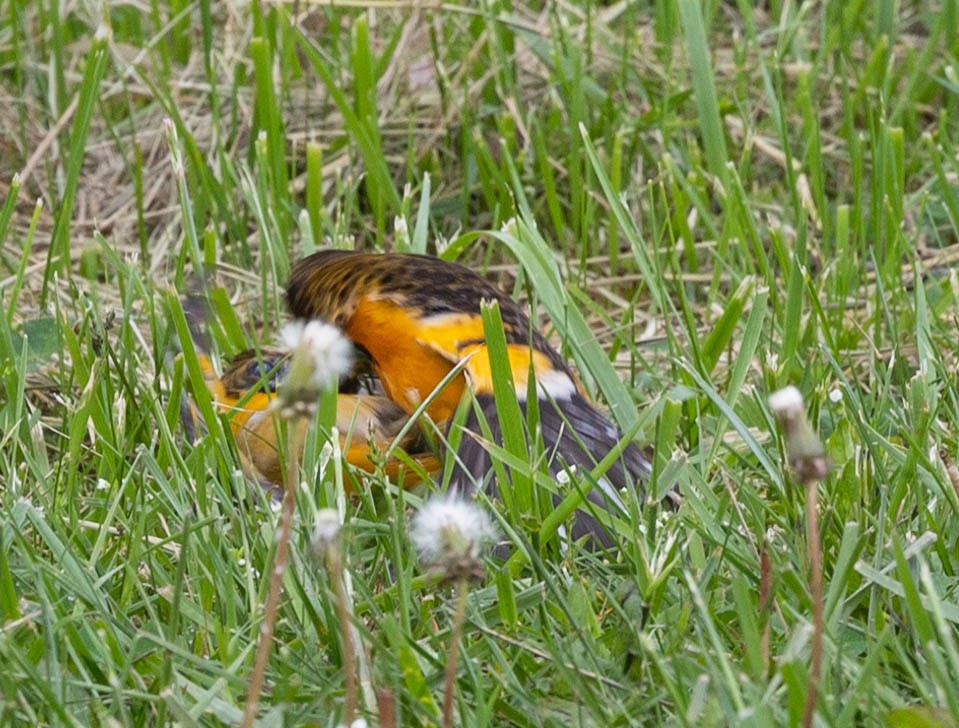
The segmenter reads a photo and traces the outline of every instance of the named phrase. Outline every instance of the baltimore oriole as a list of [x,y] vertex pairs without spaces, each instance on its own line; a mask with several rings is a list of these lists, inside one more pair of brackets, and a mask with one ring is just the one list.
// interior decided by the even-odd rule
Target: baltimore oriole
[[[386,394],[410,414],[431,395],[435,396],[425,410],[438,424],[451,419],[469,385],[495,439],[502,437],[493,394],[493,380],[481,313],[482,301],[499,302],[516,397],[525,413],[530,370],[535,377],[541,434],[551,473],[557,475],[571,465],[589,471],[622,440],[622,432],[588,401],[576,376],[540,332],[533,328],[522,307],[469,268],[430,256],[406,254],[373,254],[326,249],[296,262],[286,294],[290,310],[297,317],[323,319],[340,327],[355,344],[367,353]],[[650,472],[650,462],[636,445],[629,443],[587,497],[595,506],[624,511],[619,489],[646,481]],[[495,483],[488,482],[492,459],[477,437],[463,437],[450,488],[465,493],[485,483],[495,492]],[[588,534],[609,545],[609,536],[595,518],[581,511],[574,520],[573,539]],[[475,412],[471,412],[463,426],[479,437],[482,431]],[[464,373],[452,379],[440,393],[433,391],[457,364]]]
[[[235,356],[222,375],[217,374],[207,348],[203,323],[205,304],[201,299],[190,297],[183,303],[204,381],[217,410],[226,413],[246,475],[267,489],[283,486],[282,460],[278,446],[278,429],[271,410],[278,386],[286,372],[289,352],[275,348],[248,349]],[[345,461],[364,471],[373,472],[377,466],[377,455],[388,450],[409,420],[407,413],[387,397],[374,394],[341,392],[337,398],[336,424]],[[413,426],[395,445],[407,453],[413,461],[428,472],[435,472],[439,466],[436,456],[427,449],[422,430]],[[203,424],[194,403],[186,400],[181,417],[191,438]],[[402,471],[405,484],[418,483],[418,475],[407,470],[400,460],[391,457],[383,465],[385,472],[395,479]],[[299,431],[287,434],[302,443],[307,421],[299,417],[293,424]]]

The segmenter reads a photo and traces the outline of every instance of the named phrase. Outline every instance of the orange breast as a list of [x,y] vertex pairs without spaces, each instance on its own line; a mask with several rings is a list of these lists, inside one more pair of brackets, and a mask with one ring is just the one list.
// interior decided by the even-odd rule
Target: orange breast
[[[390,301],[363,297],[359,302],[345,329],[346,335],[369,352],[387,395],[409,413],[413,412],[433,391],[453,367],[452,362],[420,340],[420,325],[408,310]],[[449,418],[458,406],[465,388],[465,378],[461,373],[441,391],[426,410],[434,421],[440,422]]]

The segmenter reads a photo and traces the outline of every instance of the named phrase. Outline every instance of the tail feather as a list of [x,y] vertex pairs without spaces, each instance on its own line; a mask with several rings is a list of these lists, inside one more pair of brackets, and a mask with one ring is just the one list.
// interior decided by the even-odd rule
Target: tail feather
[[207,301],[197,294],[189,293],[182,297],[181,304],[191,337],[195,346],[198,351],[208,352],[210,348],[209,337],[207,331],[207,325],[210,318],[210,311]]
[[[209,338],[207,333],[208,307],[206,301],[197,295],[188,294],[181,297],[181,306],[205,381],[209,384],[210,379],[215,376],[212,364],[207,353],[209,349]],[[180,420],[189,442],[194,442],[208,432],[207,427],[192,397],[186,396],[181,399],[180,408]]]
[[[579,473],[588,473],[622,441],[621,432],[583,397],[577,393],[562,401],[538,400],[539,421],[549,472],[556,476],[574,466]],[[586,497],[591,505],[580,509],[575,515],[570,535],[574,541],[584,537],[607,548],[614,543],[607,530],[587,509],[591,507],[622,515],[626,509],[620,491],[625,488],[638,488],[640,500],[644,497],[644,484],[650,476],[650,463],[640,449],[632,443],[626,443],[622,450],[621,456],[600,476]],[[502,430],[494,399],[491,395],[476,395],[476,407],[469,414],[463,426],[466,432],[457,452],[450,488],[453,492],[470,493],[482,486],[493,498],[498,495],[495,479],[491,477],[492,459],[481,437],[480,415],[485,418],[493,443],[502,444]],[[520,406],[525,420],[527,416],[527,404],[521,401]],[[558,505],[564,497],[557,493],[553,497],[554,505]]]

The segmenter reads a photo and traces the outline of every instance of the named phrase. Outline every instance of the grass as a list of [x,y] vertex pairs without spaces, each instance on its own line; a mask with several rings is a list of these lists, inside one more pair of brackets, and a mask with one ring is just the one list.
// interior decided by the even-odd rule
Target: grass
[[[836,469],[819,487],[825,633],[817,722],[822,725],[959,725],[959,385],[957,381],[959,106],[959,5],[953,0],[918,3],[547,3],[497,0],[459,5],[152,3],[94,5],[0,1],[0,239],[0,424],[0,723],[15,725],[234,725],[240,720],[259,630],[277,518],[250,494],[225,427],[190,447],[177,418],[195,362],[173,359],[183,343],[176,293],[201,268],[214,277],[215,347],[224,356],[273,338],[284,313],[280,294],[292,260],[320,245],[427,250],[474,265],[549,315],[551,336],[624,428],[655,448],[653,491],[677,486],[684,500],[675,514],[637,505],[620,556],[604,560],[577,548],[561,555],[535,538],[545,524],[486,503],[526,557],[492,569],[468,599],[454,710],[461,725],[797,725],[803,717],[812,624],[803,491],[790,473],[765,397],[786,383],[799,386]],[[407,519],[431,489],[402,493],[378,476],[358,498],[340,501],[346,521],[344,564],[362,659],[361,712],[377,725],[376,694],[392,696],[399,725],[437,725],[455,596],[423,579],[410,547]],[[316,504],[333,504],[347,474],[320,452],[326,475],[299,502],[260,724],[336,725],[345,684],[334,591],[306,544]]]

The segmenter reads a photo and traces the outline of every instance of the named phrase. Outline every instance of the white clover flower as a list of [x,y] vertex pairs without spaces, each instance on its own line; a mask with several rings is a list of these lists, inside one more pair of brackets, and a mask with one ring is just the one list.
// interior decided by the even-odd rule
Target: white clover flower
[[321,554],[325,553],[337,543],[342,526],[338,512],[332,508],[322,508],[315,514],[311,543],[314,553]]
[[356,718],[348,726],[344,723],[338,724],[337,728],[368,728],[368,722],[363,718]]
[[824,479],[831,467],[825,448],[818,435],[806,418],[804,400],[799,390],[792,385],[772,393],[768,399],[770,409],[782,429],[787,453],[791,464],[801,483],[808,484]]
[[578,478],[578,470],[576,464],[568,464],[565,469],[556,473],[556,481],[559,486],[564,489],[568,489],[573,479],[574,478]]
[[786,419],[792,419],[803,414],[804,408],[804,401],[801,392],[794,386],[790,385],[771,394],[768,399],[770,408],[774,416],[781,420]]
[[318,320],[306,322],[294,322],[284,326],[280,336],[282,344],[292,351],[288,372],[279,389],[278,406],[294,415],[303,409],[306,415],[314,408],[320,391],[337,386],[340,376],[348,372],[352,364],[353,352],[351,344],[336,327]]
[[427,503],[412,519],[411,539],[421,561],[425,564],[434,564],[466,558],[477,559],[485,545],[495,539],[496,531],[487,512],[472,502],[455,497],[435,498]]
[[350,342],[337,327],[319,320],[312,320],[307,322],[293,322],[285,325],[281,331],[281,342],[295,353],[301,351],[309,357],[313,368],[313,382],[318,390],[335,384],[340,376],[349,372],[353,362],[353,350]]

